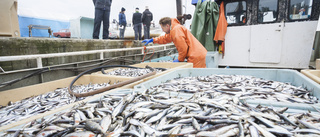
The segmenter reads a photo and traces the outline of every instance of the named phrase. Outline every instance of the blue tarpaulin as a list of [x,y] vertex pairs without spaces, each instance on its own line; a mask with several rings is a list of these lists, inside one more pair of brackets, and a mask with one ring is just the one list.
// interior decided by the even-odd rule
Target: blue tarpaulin
[[[20,31],[21,37],[29,37],[29,30],[28,26],[31,25],[38,25],[49,26],[53,32],[57,32],[61,29],[68,29],[70,26],[70,22],[68,21],[59,21],[55,20],[43,19],[31,17],[22,16],[18,16],[19,22]],[[32,37],[49,37],[49,35],[48,30],[36,29],[32,29]]]
[[[191,4],[192,3],[194,5],[196,5],[198,1],[199,0],[192,0]],[[203,2],[204,0],[201,1]]]

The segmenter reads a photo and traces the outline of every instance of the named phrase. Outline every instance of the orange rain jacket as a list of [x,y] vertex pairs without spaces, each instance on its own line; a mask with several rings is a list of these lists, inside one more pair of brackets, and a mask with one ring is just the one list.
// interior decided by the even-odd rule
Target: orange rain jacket
[[218,23],[215,34],[214,41],[219,42],[217,41],[222,41],[221,47],[222,49],[222,56],[224,56],[225,48],[224,44],[225,46],[224,40],[225,42],[225,37],[227,30],[228,23],[227,22],[224,12],[224,2],[222,1],[220,5],[219,14],[219,18]]
[[180,22],[177,19],[173,18],[171,20],[171,28],[170,33],[160,37],[154,38],[154,43],[163,44],[169,43],[172,42],[174,43],[177,49],[179,55],[178,58],[179,61],[182,62],[187,58],[187,62],[189,62],[193,63],[193,67],[196,68],[205,68],[206,66],[206,62],[205,64],[207,51],[203,46],[191,33],[191,32],[181,25],[180,26]]

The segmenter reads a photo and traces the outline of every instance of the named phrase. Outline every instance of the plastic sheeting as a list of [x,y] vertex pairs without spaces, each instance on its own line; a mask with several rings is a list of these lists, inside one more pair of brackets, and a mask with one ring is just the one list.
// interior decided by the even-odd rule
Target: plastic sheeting
[[207,50],[208,51],[215,51],[215,44],[213,40],[215,33],[218,21],[219,15],[219,7],[216,2],[212,1],[207,1],[201,2],[201,0],[198,0],[198,3],[195,10],[193,17],[191,29],[191,32],[198,40]]
[[[68,29],[70,26],[70,22],[66,21],[62,21],[45,19],[36,18],[32,17],[20,16],[18,17],[19,21],[19,25],[20,29],[21,37],[29,37],[29,30],[28,26],[32,24],[33,25],[40,25],[47,26],[51,27],[52,33],[57,32],[61,29]],[[32,37],[49,37],[49,35],[48,30],[34,29],[32,29]]]

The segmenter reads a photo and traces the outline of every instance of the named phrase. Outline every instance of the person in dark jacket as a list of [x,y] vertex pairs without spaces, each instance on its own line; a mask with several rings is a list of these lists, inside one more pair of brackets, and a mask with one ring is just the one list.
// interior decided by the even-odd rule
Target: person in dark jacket
[[135,40],[141,40],[141,36],[142,24],[142,15],[143,14],[139,13],[139,9],[137,6],[136,11],[133,15],[132,22],[133,20],[133,27],[135,35]]
[[95,8],[94,28],[93,31],[93,39],[99,39],[100,28],[101,26],[101,22],[103,22],[103,39],[108,39],[109,31],[109,25],[110,9],[112,1],[113,0],[93,0],[93,1]]
[[149,10],[148,6],[146,6],[146,8],[142,15],[142,21],[144,29],[144,39],[150,39],[150,28],[151,22],[153,19],[153,15]]
[[124,13],[125,13],[125,7],[124,9],[122,6],[121,11],[119,14],[119,24],[120,28],[119,31],[120,29],[120,34],[119,35],[120,39],[123,39],[124,38],[124,34],[127,23],[126,21],[126,17]]

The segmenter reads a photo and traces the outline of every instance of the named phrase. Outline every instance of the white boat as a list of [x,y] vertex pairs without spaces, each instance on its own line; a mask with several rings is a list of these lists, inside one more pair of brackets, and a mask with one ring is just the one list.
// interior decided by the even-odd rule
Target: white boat
[[319,17],[319,5],[317,4],[320,0],[297,0],[293,1],[285,0],[260,0],[254,1],[236,0],[224,0],[225,14],[228,24],[227,32],[225,38],[225,56],[219,55],[219,66],[250,67],[284,68],[304,69],[308,68],[312,52],[315,35]]

